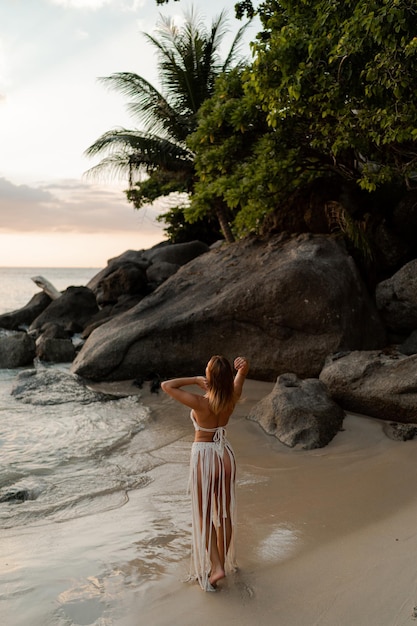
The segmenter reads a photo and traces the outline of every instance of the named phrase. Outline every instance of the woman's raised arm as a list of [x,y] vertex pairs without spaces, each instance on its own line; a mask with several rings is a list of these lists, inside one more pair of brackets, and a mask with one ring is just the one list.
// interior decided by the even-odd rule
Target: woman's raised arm
[[240,398],[242,391],[244,382],[248,373],[249,369],[249,361],[245,357],[239,356],[234,361],[234,367],[237,372],[234,379],[234,387],[236,396]]
[[202,390],[207,390],[207,384],[206,379],[202,376],[195,376],[193,377],[187,377],[168,380],[161,383],[161,387],[163,391],[184,405],[197,410],[201,407],[202,399],[202,395],[182,390],[182,387],[194,385],[198,385]]

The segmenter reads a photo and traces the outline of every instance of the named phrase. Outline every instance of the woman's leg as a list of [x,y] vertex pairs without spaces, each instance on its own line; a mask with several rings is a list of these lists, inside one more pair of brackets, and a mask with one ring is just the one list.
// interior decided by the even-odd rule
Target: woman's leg
[[218,466],[216,474],[215,489],[215,501],[217,504],[218,525],[216,529],[216,542],[217,552],[219,559],[219,566],[216,570],[212,569],[212,573],[210,577],[211,584],[213,584],[225,576],[225,564],[226,558],[231,542],[233,529],[232,526],[232,516],[231,505],[234,476],[235,476],[235,463],[232,450],[225,449],[222,459],[218,458]]
[[232,477],[234,477],[234,459],[232,459],[228,450],[225,450],[223,458],[223,473],[224,471],[223,481],[218,481],[218,497],[216,501],[220,504],[218,513],[219,521],[219,525],[217,531],[217,542],[218,550],[223,568],[225,567],[225,560],[230,546],[232,534],[231,496],[232,484]]
[[[201,465],[201,457],[197,469],[197,481],[198,503],[200,530],[200,535],[203,541],[210,560],[210,576],[209,581],[212,585],[218,580],[224,576],[224,569],[220,557],[217,544],[217,535],[213,517],[213,496],[216,497],[216,485],[218,481],[219,467],[218,459],[209,459],[210,472],[207,467],[203,469]],[[205,577],[205,572],[201,572],[201,576]],[[203,581],[203,587],[205,586]]]

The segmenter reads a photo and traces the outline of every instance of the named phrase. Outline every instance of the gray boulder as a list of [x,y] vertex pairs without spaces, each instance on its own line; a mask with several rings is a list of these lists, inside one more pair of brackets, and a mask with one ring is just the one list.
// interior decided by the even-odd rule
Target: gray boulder
[[0,328],[11,330],[17,330],[23,327],[28,327],[34,320],[37,317],[43,312],[52,301],[50,297],[45,292],[36,293],[25,306],[17,310],[0,315]]
[[122,296],[140,294],[146,294],[147,290],[147,278],[145,270],[133,263],[125,263],[120,265],[112,272],[102,279],[98,284],[95,291],[97,303],[100,305],[112,304],[117,303],[118,299]]
[[161,284],[171,276],[177,272],[180,266],[176,264],[164,261],[153,263],[149,266],[146,273],[149,283],[155,288]]
[[36,347],[34,339],[24,332],[15,332],[12,334],[0,335],[0,369],[11,369],[26,366],[32,364],[36,354]]
[[23,403],[37,405],[53,405],[74,402],[86,404],[117,399],[114,395],[94,391],[88,388],[83,380],[67,372],[54,368],[41,367],[40,369],[35,369],[25,370],[19,373],[16,377],[10,394]]
[[388,328],[395,332],[402,333],[409,333],[417,328],[417,260],[413,260],[405,265],[389,279],[383,281],[377,285],[376,292],[376,304],[381,316],[385,322]]
[[417,423],[417,355],[409,356],[402,355],[398,352],[386,353],[378,351],[355,351],[347,354],[337,355],[328,358],[319,378],[327,387],[332,398],[347,411],[351,411],[388,421],[404,423]]
[[408,355],[417,354],[417,330],[414,330],[407,338],[407,339],[398,346],[398,350],[403,354]]
[[87,287],[96,293],[100,283],[114,272],[120,267],[126,265],[134,265],[144,272],[149,265],[149,261],[143,257],[144,251],[142,250],[138,251],[128,250],[118,256],[107,260],[107,266],[104,268],[87,283]]
[[413,439],[417,437],[417,425],[410,424],[396,423],[389,423],[387,422],[384,426],[383,430],[386,435],[391,439],[395,441],[408,441]]
[[280,373],[292,371],[301,377],[318,376],[327,355],[341,349],[361,349],[383,347],[385,340],[384,329],[352,259],[338,240],[330,236],[301,235],[293,237],[276,236],[264,240],[256,238],[243,240],[231,245],[215,249],[192,260],[136,306],[93,331],[73,363],[73,372],[94,380],[130,379],[156,372],[161,378],[204,371],[204,366],[212,354],[221,353],[231,358],[242,352],[251,359],[251,377],[260,380],[275,380]]
[[258,422],[267,433],[276,437],[282,443],[292,448],[296,447],[307,450],[326,446],[342,428],[344,412],[330,397],[324,384],[316,379],[309,379],[301,380],[293,374],[289,373],[279,376],[272,392],[253,407],[246,418]]
[[42,361],[60,363],[65,363],[72,362],[75,357],[76,351],[71,339],[45,337],[43,333],[36,341],[36,356]]
[[151,264],[161,263],[164,262],[173,264],[178,266],[182,266],[188,263],[195,258],[209,251],[210,249],[208,245],[200,241],[196,240],[190,242],[174,244],[165,243],[159,244],[150,249],[143,252],[143,257]]
[[29,328],[29,332],[35,334],[41,333],[44,325],[54,323],[59,325],[64,328],[70,327],[73,333],[76,325],[78,328],[78,332],[82,331],[89,323],[93,315],[98,312],[98,308],[95,295],[89,288],[81,286],[82,287],[68,287],[58,299],[52,301],[49,305],[32,323]]

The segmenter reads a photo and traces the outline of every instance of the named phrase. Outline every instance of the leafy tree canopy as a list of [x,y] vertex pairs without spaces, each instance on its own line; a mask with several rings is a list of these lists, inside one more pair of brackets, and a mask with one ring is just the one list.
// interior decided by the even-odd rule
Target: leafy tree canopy
[[253,45],[254,59],[252,66],[235,76],[233,81],[219,81],[214,97],[202,108],[199,127],[188,146],[196,153],[197,172],[200,178],[189,215],[201,215],[219,196],[235,214],[235,227],[242,233],[257,229],[264,216],[297,188],[326,173],[351,181],[361,189],[372,192],[384,184],[393,182],[411,186],[415,183],[417,170],[417,103],[415,99],[415,86],[417,75],[417,5],[408,0],[265,0],[258,12],[263,28]]

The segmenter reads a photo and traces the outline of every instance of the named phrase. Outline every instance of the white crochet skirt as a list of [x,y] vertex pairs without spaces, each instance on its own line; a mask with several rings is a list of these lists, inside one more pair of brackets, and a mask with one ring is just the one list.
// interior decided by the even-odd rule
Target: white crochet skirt
[[[209,557],[212,539],[212,525],[218,530],[221,524],[223,527],[224,551],[226,555],[225,566],[226,573],[235,570],[236,499],[235,494],[236,467],[234,453],[227,439],[222,437],[220,441],[204,442],[196,442],[192,444],[190,464],[189,491],[191,495],[192,519],[192,531],[191,562],[190,579],[197,579],[203,590],[213,590],[208,580],[211,566]],[[226,525],[228,516],[231,523],[231,537],[229,548],[226,554]],[[228,454],[231,470],[230,481],[227,480],[224,461]],[[199,479],[201,475],[201,493],[199,493]]]

